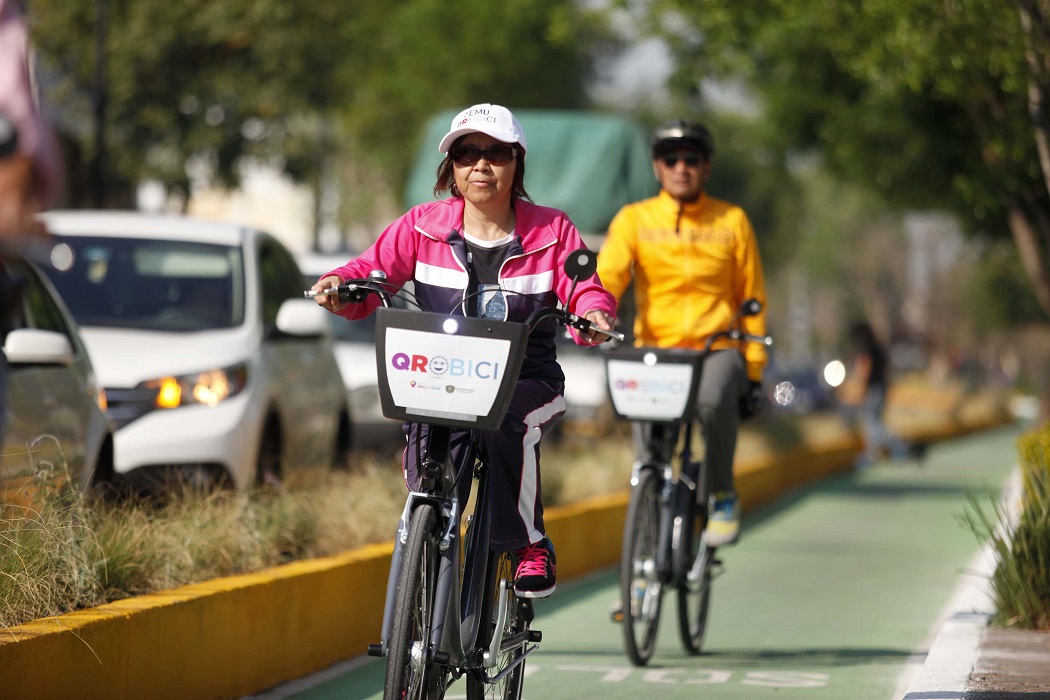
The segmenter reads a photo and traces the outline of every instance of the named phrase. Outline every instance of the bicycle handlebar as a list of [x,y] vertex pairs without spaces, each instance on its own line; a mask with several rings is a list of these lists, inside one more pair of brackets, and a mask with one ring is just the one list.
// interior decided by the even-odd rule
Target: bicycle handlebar
[[533,312],[525,323],[531,328],[537,323],[547,317],[553,317],[562,325],[573,328],[581,332],[586,333],[593,331],[622,342],[625,337],[624,333],[613,330],[606,330],[596,326],[585,318],[561,308],[551,307],[543,307]]
[[[306,298],[337,295],[340,303],[361,303],[370,293],[379,296],[383,305],[389,308],[391,295],[384,277],[370,279],[351,279],[341,285],[317,292],[310,290],[303,292]],[[562,325],[571,327],[583,333],[596,332],[621,341],[625,338],[623,333],[613,330],[607,330],[597,327],[585,318],[564,309],[556,307],[542,307],[531,314],[526,322],[530,329],[545,318],[552,317]]]
[[703,348],[704,353],[709,352],[714,342],[723,338],[729,338],[730,340],[750,342],[756,342],[768,347],[772,346],[773,340],[771,336],[760,336],[744,332],[736,329],[717,332],[709,336]]
[[361,303],[369,294],[374,294],[379,297],[383,306],[389,307],[391,303],[390,285],[385,282],[385,275],[381,276],[376,275],[366,279],[354,279],[348,280],[341,285],[317,292],[310,290],[304,291],[304,298],[314,298],[322,296],[337,296],[340,303]]

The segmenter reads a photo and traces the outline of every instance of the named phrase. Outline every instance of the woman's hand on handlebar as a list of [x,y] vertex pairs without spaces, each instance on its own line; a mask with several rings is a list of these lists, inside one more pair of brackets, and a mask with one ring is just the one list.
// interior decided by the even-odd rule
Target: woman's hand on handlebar
[[[346,307],[348,304],[340,303],[338,294],[319,295],[314,297],[317,304],[330,311],[337,312]],[[329,275],[322,278],[310,288],[312,292],[320,293],[339,286],[345,282],[336,275]]]
[[[610,331],[614,330],[615,318],[601,310],[596,309],[586,313],[585,317],[592,325],[601,330]],[[591,330],[584,335],[587,340],[593,344],[599,344],[610,340],[612,336],[593,330]]]

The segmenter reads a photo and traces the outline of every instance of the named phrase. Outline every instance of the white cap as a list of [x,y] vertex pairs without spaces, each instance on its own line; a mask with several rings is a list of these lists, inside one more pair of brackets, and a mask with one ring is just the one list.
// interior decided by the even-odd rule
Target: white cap
[[454,142],[461,136],[471,133],[483,133],[505,143],[518,143],[523,149],[527,149],[525,136],[520,124],[510,111],[505,107],[488,103],[481,103],[468,108],[460,112],[452,121],[449,132],[440,140],[439,151],[446,154]]

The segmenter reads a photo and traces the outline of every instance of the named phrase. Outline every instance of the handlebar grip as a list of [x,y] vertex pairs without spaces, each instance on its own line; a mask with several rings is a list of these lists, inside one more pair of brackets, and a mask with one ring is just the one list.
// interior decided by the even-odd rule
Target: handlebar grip
[[338,294],[338,287],[334,287],[318,292],[308,290],[304,291],[304,298],[314,298],[320,296],[329,296],[334,294]]
[[747,341],[759,343],[768,347],[773,346],[773,340],[771,336],[762,336],[744,333],[741,338]]
[[613,330],[609,331],[599,328],[591,324],[590,328],[595,331],[618,341],[623,342],[625,339],[625,334],[621,332]]

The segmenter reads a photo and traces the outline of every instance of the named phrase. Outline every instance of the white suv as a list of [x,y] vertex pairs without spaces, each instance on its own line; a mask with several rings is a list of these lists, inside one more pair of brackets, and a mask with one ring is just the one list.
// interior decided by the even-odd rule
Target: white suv
[[274,482],[303,467],[345,464],[350,424],[341,378],[332,352],[327,313],[303,295],[302,279],[293,256],[272,236],[253,229],[180,217],[131,212],[50,212],[43,217],[56,240],[72,247],[73,263],[67,270],[48,273],[77,321],[108,400],[110,414],[116,426],[115,471],[135,481],[169,479],[173,472],[190,481],[231,479],[237,487]]

